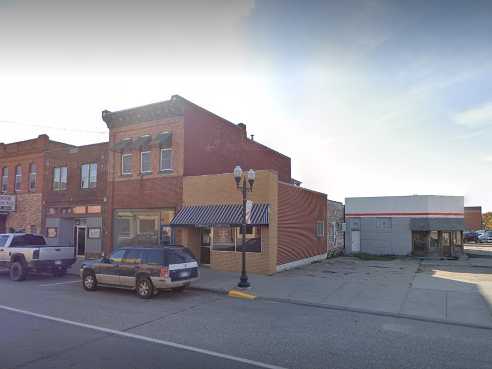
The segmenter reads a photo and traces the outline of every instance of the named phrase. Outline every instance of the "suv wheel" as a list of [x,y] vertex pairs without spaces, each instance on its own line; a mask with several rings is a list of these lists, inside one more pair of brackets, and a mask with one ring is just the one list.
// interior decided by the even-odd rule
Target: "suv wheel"
[[18,261],[11,264],[9,273],[10,277],[11,280],[16,281],[21,281],[25,279],[27,274],[27,270],[23,264]]
[[96,290],[97,286],[97,281],[94,272],[87,272],[83,275],[82,284],[84,289],[88,291],[92,291]]
[[152,283],[150,279],[146,277],[142,277],[137,280],[136,287],[136,291],[138,296],[145,299],[150,299],[153,295],[153,291],[154,289]]

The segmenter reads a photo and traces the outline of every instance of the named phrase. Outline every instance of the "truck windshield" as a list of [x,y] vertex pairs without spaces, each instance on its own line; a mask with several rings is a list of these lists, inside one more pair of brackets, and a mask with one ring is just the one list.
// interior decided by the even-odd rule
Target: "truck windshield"
[[9,237],[8,235],[0,235],[0,247],[1,247],[5,246]]

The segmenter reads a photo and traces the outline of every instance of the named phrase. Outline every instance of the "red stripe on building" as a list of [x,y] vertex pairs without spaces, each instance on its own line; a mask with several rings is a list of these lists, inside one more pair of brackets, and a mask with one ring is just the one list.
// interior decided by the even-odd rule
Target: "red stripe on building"
[[395,216],[460,216],[464,216],[464,212],[383,212],[376,213],[346,213],[346,217],[353,217],[376,216],[390,216],[388,217]]

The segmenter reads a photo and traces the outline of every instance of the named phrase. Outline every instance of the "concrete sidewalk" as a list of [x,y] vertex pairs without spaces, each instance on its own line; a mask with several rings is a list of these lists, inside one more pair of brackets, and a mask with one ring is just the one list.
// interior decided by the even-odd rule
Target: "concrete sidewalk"
[[[457,265],[451,264],[456,261],[438,261],[438,263],[428,260],[424,262],[411,258],[405,258],[388,261],[365,261],[350,257],[341,257],[269,276],[250,274],[249,279],[252,286],[250,291],[259,298],[334,308],[418,318],[475,326],[492,327],[492,317],[490,307],[492,303],[492,259],[485,268],[482,262],[478,268],[459,260]],[[200,280],[193,287],[205,290],[223,293],[235,288],[239,279],[239,273],[218,272],[202,266]]]

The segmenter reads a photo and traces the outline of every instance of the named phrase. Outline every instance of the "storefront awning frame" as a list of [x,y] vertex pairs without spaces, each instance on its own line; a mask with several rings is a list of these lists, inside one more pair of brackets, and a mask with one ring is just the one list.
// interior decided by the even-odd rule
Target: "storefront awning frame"
[[[200,205],[183,207],[176,215],[171,222],[171,226],[179,227],[180,226],[207,227],[223,225],[230,225],[237,226],[242,223],[242,204],[215,204],[213,205]],[[253,204],[251,215],[251,221],[249,224],[257,226],[265,225],[269,225],[269,204]]]

